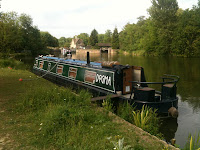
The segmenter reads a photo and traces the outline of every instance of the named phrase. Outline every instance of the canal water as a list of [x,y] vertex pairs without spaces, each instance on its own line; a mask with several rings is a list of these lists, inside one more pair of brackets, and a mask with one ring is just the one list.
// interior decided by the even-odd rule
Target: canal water
[[[134,56],[119,54],[115,54],[111,55],[106,53],[100,54],[90,54],[91,61],[117,61],[124,65],[129,64],[129,65],[142,66],[144,69],[147,82],[148,81],[161,81],[160,77],[164,74],[169,74],[176,75],[180,76],[180,80],[177,85],[177,92],[179,99],[178,105],[179,117],[176,119],[167,118],[169,119],[164,119],[161,127],[161,131],[164,135],[166,141],[170,141],[170,139],[175,138],[176,140],[176,144],[180,145],[182,149],[183,148],[188,138],[189,134],[198,134],[200,131],[200,58],[193,58],[171,57],[154,57]],[[77,59],[86,60],[86,54],[79,53],[71,55],[73,59]],[[26,63],[33,64],[33,58],[22,58]],[[59,56],[59,54],[56,55]]]
[[[176,119],[164,119],[161,127],[161,131],[164,135],[166,140],[170,142],[170,139],[175,138],[176,140],[176,144],[180,145],[182,149],[183,148],[188,139],[189,133],[197,135],[200,131],[200,58],[193,58],[171,57],[154,57],[134,56],[119,54],[110,55],[106,53],[100,54],[90,54],[91,58],[91,61],[118,61],[125,66],[127,64],[131,65],[142,66],[144,69],[147,82],[148,81],[161,81],[160,77],[164,74],[168,74],[177,75],[181,78],[177,85],[177,92],[179,99],[178,105],[179,117]],[[75,59],[79,59],[86,60],[86,54],[74,54],[73,57]]]

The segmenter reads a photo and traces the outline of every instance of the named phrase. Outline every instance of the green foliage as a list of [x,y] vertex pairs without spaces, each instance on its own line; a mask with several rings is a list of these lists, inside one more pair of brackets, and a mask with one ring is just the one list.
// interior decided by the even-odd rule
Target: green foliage
[[188,141],[185,146],[184,149],[185,150],[199,150],[200,148],[200,134],[196,135],[198,136],[194,135],[192,137],[191,133],[188,137]]
[[27,68],[27,67],[23,62],[19,61],[18,61],[14,59],[8,58],[10,59],[6,58],[8,59],[0,59],[0,67],[4,68],[9,67],[11,69],[19,69],[23,70]]
[[120,139],[119,138],[118,142],[112,141],[113,145],[114,145],[114,149],[119,150],[127,150],[131,148],[131,146],[129,145],[124,146],[124,138]]
[[133,123],[133,118],[132,113],[134,109],[134,107],[127,102],[125,103],[120,103],[118,108],[117,109],[117,115],[129,122],[132,123]]
[[102,107],[108,111],[113,112],[113,103],[112,103],[110,98],[103,100],[102,106],[104,106]]
[[111,43],[111,40],[112,34],[111,30],[106,30],[105,34],[104,35],[103,43]]
[[89,38],[89,45],[93,46],[97,46],[96,45],[98,42],[98,32],[94,29],[93,29]]
[[98,43],[103,43],[104,41],[104,34],[98,34]]
[[132,24],[128,23],[123,29],[120,33],[119,37],[120,49],[126,51],[130,52],[135,51],[145,50],[146,55],[172,55],[189,56],[187,57],[194,56],[200,56],[200,48],[199,50],[200,42],[200,38],[199,34],[200,30],[200,9],[199,5],[193,7],[191,10],[187,9],[185,10],[179,9],[178,4],[176,0],[152,0],[152,6],[148,10],[150,17],[146,19],[142,16],[138,18],[137,24]]
[[89,35],[86,33],[80,33],[77,37],[83,40],[85,46],[89,45],[88,44],[89,39]]
[[112,48],[115,49],[119,49],[119,36],[117,28],[115,28],[112,36]]
[[146,106],[144,104],[141,110],[133,111],[133,120],[135,125],[139,127],[153,135],[160,136],[159,129],[159,118],[156,112],[156,110],[151,110],[153,109]]
[[40,33],[43,46],[48,47],[46,46],[53,47],[58,47],[59,46],[57,38],[53,37],[49,32],[43,32],[41,31]]
[[[28,53],[34,55],[36,55],[40,53],[46,45],[43,45],[44,43],[41,38],[40,32],[38,28],[35,25],[34,27],[32,19],[29,15],[23,14],[19,15],[15,12],[9,12],[5,13],[1,13],[0,30],[0,53],[3,53],[8,55],[11,53],[20,53],[18,52]],[[56,44],[56,38],[54,38],[54,42],[52,42],[52,44]]]
[[69,49],[72,39],[73,38],[69,38],[61,37],[62,38],[58,39],[59,47],[68,47]]

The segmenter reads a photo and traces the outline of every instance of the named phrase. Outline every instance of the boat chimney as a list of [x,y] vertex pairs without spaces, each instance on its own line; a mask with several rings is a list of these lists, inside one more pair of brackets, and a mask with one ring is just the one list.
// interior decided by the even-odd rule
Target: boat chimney
[[87,65],[90,66],[90,55],[88,51],[87,54]]

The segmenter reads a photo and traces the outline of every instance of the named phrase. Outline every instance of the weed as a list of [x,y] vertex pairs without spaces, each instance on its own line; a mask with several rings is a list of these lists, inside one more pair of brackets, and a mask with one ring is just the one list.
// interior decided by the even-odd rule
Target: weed
[[108,97],[107,99],[103,100],[102,106],[104,106],[102,107],[108,111],[113,112],[113,103],[112,103],[110,98]]
[[124,146],[124,138],[120,139],[116,142],[114,141],[112,141],[112,142],[114,146],[114,149],[119,150],[127,150],[131,148],[131,146],[129,145]]

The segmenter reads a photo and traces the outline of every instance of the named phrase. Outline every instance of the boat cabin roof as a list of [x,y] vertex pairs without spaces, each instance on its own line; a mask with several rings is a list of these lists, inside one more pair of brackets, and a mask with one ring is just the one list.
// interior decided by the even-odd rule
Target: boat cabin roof
[[[85,61],[73,59],[66,59],[55,57],[44,56],[40,58],[51,60],[58,61],[59,61],[72,64],[86,66],[87,64],[87,62]],[[93,67],[102,68],[102,67],[101,63],[95,62],[90,62],[90,66]]]

